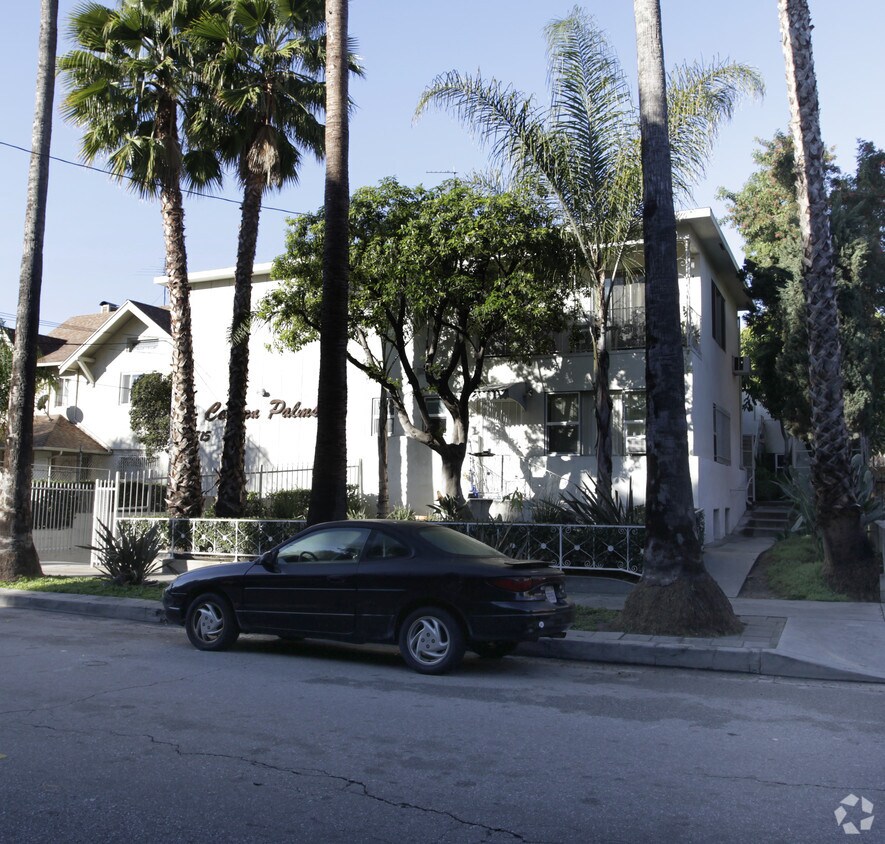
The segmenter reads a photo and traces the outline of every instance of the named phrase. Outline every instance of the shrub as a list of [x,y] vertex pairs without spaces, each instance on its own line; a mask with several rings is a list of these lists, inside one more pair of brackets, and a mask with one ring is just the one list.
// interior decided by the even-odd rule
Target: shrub
[[102,574],[117,585],[143,585],[149,575],[156,573],[162,565],[156,560],[164,546],[164,538],[160,525],[153,524],[145,531],[134,525],[122,523],[118,526],[118,536],[105,524],[99,520],[98,546],[81,546],[98,552],[99,556],[97,567]]

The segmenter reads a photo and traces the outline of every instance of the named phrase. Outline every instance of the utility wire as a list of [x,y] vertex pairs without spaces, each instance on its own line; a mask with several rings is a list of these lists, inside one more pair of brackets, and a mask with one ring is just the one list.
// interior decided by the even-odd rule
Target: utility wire
[[[80,162],[73,161],[52,155],[47,155],[50,160],[87,170],[96,172],[111,176],[116,179],[122,179],[135,182],[134,177],[117,174],[107,170]],[[181,188],[182,192],[190,196],[197,196],[202,198],[224,202],[237,205],[241,205],[243,201],[186,188]],[[35,157],[40,157],[41,154],[33,150],[0,140],[0,146],[20,151]],[[260,210],[278,212],[298,216],[302,216],[307,213],[269,206],[262,205]]]

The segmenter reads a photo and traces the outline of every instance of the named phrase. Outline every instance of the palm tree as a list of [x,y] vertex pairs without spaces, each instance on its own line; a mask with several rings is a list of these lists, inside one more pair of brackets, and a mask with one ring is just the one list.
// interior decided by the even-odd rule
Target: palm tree
[[232,0],[228,10],[202,18],[191,29],[191,34],[205,42],[216,58],[207,65],[202,78],[208,89],[203,104],[220,108],[200,109],[190,127],[216,134],[222,160],[236,167],[243,193],[235,275],[229,370],[229,388],[216,513],[228,517],[242,516],[245,508],[245,420],[248,377],[252,278],[262,200],[266,190],[297,181],[303,148],[321,159],[323,151],[323,127],[317,117],[324,107],[324,87],[319,78],[323,68],[321,36],[324,22],[322,0]]
[[39,308],[42,282],[43,252],[48,186],[57,35],[58,0],[42,0],[40,8],[40,27],[32,145],[34,152],[30,162],[15,341],[7,419],[7,430],[3,472],[0,487],[0,581],[21,577],[40,577],[42,572],[32,533],[31,491],[33,452],[33,419],[36,384],[36,364],[38,352]]
[[634,0],[637,40],[643,187],[643,229],[646,287],[646,343],[647,455],[646,528],[643,578],[628,596],[622,615],[627,630],[650,633],[726,633],[742,629],[721,589],[705,570],[695,526],[685,410],[684,365],[681,343],[675,215],[659,0]]
[[317,434],[308,522],[312,523],[343,518],[346,514],[346,446],[348,307],[349,281],[349,188],[348,165],[349,133],[348,108],[348,0],[325,0],[327,50],[326,69],[326,170],[324,203],[325,211],[325,234],[320,339],[320,363],[317,408]]
[[71,20],[72,35],[80,47],[58,60],[69,90],[64,107],[65,118],[85,129],[81,154],[87,162],[105,155],[116,179],[125,180],[140,196],[159,197],[164,234],[173,344],[172,367],[173,386],[168,504],[171,516],[185,518],[199,516],[202,506],[200,467],[194,389],[194,364],[181,183],[202,187],[220,181],[220,169],[213,153],[183,148],[180,131],[184,110],[192,105],[196,59],[183,35],[187,26],[201,14],[218,7],[219,0],[123,0],[116,10],[92,2],[79,8]]
[[809,359],[809,384],[813,449],[811,475],[816,501],[816,512],[823,539],[825,576],[835,589],[857,595],[872,596],[877,590],[876,577],[879,567],[861,525],[861,516],[852,481],[849,438],[844,416],[840,346],[834,270],[835,264],[830,232],[824,148],[820,131],[818,98],[811,43],[811,23],[807,0],[779,0],[778,8],[785,63],[796,164],[798,206],[803,248],[802,272],[807,312]]
[[[597,482],[601,491],[610,496],[612,467],[612,410],[607,333],[613,279],[620,275],[633,279],[638,269],[628,246],[639,234],[642,194],[638,133],[638,117],[624,72],[605,35],[585,13],[575,7],[566,18],[553,21],[546,29],[551,103],[545,108],[509,86],[453,71],[436,78],[424,92],[416,109],[419,115],[432,103],[448,109],[482,142],[490,145],[493,160],[517,174],[541,179],[577,242],[583,262],[582,274],[588,277],[593,311],[590,327],[594,343]],[[685,196],[691,183],[702,174],[720,125],[730,117],[741,95],[762,93],[762,78],[748,66],[726,62],[707,65],[687,65],[676,69],[669,84],[670,128],[674,143],[674,180],[679,193]]]

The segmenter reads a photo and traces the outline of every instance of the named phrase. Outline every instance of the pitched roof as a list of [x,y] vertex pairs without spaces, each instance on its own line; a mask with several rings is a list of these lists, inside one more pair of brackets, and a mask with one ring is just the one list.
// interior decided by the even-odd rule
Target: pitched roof
[[122,319],[125,314],[135,314],[144,320],[154,323],[161,331],[171,335],[171,320],[169,308],[151,305],[129,300],[116,310],[72,317],[50,333],[49,338],[53,345],[38,361],[38,365],[50,365],[61,364],[75,356],[86,347],[100,340],[106,327],[110,331],[112,322]]
[[[44,334],[38,334],[38,347],[41,355],[45,354],[52,349],[57,347],[59,341]],[[9,345],[13,347],[15,340],[15,329],[3,326],[2,333]]]
[[46,347],[41,344],[41,350],[43,354],[39,361],[39,365],[59,363],[65,360],[90,338],[103,324],[113,317],[115,312],[102,312],[71,317],[50,332],[47,338],[49,342]]
[[110,454],[110,450],[96,441],[77,426],[63,416],[51,416],[39,415],[34,417],[34,450],[69,451],[99,454]]

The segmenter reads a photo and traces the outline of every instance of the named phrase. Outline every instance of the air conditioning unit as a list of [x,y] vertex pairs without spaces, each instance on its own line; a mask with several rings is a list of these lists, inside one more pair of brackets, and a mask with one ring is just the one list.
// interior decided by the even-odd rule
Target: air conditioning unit
[[749,375],[751,372],[750,358],[745,356],[733,357],[733,373],[737,375]]

